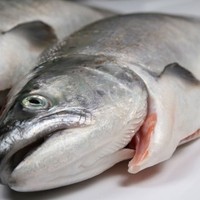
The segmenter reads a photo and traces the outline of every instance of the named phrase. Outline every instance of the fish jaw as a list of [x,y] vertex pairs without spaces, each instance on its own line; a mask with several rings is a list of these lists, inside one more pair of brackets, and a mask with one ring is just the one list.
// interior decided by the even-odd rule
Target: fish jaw
[[[13,189],[19,191],[33,191],[44,190],[63,186],[86,180],[103,172],[120,161],[132,158],[134,154],[134,150],[125,148],[132,138],[143,122],[146,114],[145,110],[147,109],[143,105],[143,109],[138,109],[142,112],[137,113],[133,112],[128,114],[123,110],[117,109],[118,112],[115,117],[111,114],[117,110],[111,107],[107,108],[103,115],[103,119],[96,114],[93,124],[89,126],[59,131],[50,137],[41,145],[17,165],[6,179],[6,184]],[[134,116],[137,118],[132,118]]]
[[[108,146],[102,146],[102,148],[96,148],[96,151],[89,152],[88,146],[91,145],[86,141],[88,140],[87,136],[80,138],[80,132],[75,133],[75,132],[68,133],[63,131],[58,133],[52,137],[32,154],[29,156],[14,169],[10,176],[10,180],[7,185],[12,189],[18,191],[34,191],[45,190],[59,187],[79,182],[93,177],[101,173],[115,164],[123,160],[130,159],[133,155],[135,151],[128,149],[123,149],[103,156],[103,149]],[[51,145],[51,148],[45,148],[48,146]],[[76,140],[76,145],[74,141],[74,140]],[[83,153],[83,149],[86,151]],[[55,158],[55,152],[57,155]],[[83,147],[83,142],[85,144]],[[73,146],[69,144],[73,144]]]
[[[139,144],[141,150],[137,152],[137,147],[136,152],[133,158],[129,163],[129,167],[128,171],[134,174],[144,169],[155,165],[168,159],[172,156],[176,149],[182,142],[186,141],[190,141],[199,137],[199,130],[200,126],[198,121],[200,114],[199,109],[195,109],[200,106],[200,84],[191,84],[184,80],[179,77],[172,74],[168,74],[158,79],[154,77],[143,71],[143,79],[147,86],[149,92],[148,113],[143,125],[136,135],[139,134],[141,141],[145,139],[146,144]],[[138,71],[139,75],[141,72],[139,69]],[[143,136],[140,135],[142,132]]]

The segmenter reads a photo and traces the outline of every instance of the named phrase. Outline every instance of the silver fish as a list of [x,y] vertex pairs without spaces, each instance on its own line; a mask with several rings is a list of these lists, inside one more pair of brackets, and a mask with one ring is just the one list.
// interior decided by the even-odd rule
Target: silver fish
[[199,53],[200,45],[200,20],[193,18],[159,14],[131,14],[113,17],[95,23],[84,28],[46,52],[42,59],[42,63],[31,72],[28,77],[13,88],[9,95],[9,100],[1,119],[0,136],[0,174],[1,182],[18,191],[34,191],[54,188],[82,181],[97,175],[119,162],[128,159],[132,159],[129,163],[128,169],[129,173],[136,173],[170,158],[179,145],[199,137],[200,97],[200,69],[198,65],[200,57]]
[[46,48],[57,40],[61,40],[82,27],[97,20],[101,19],[110,14],[101,12],[72,2],[60,0],[23,0],[19,1],[13,0],[0,0],[0,44],[1,48],[0,55],[0,98],[4,98],[5,90],[10,88],[28,72],[36,63],[39,56],[43,51]]

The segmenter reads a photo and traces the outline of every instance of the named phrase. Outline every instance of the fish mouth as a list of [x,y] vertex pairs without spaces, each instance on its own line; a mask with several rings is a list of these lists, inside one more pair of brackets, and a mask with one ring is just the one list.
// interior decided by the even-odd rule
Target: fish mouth
[[92,121],[92,116],[90,112],[84,109],[72,109],[70,110],[57,112],[49,115],[41,117],[42,118],[35,120],[31,125],[29,121],[25,127],[21,129],[18,127],[10,131],[5,133],[3,138],[1,138],[0,151],[0,179],[1,183],[7,185],[12,182],[11,177],[12,172],[16,169],[18,165],[22,162],[29,156],[37,149],[43,145],[47,139],[61,131],[74,128],[80,127],[84,127],[90,125]]
[[[30,155],[38,148],[49,138],[52,136],[48,136],[50,137],[43,137],[39,139],[19,150],[15,153],[14,154],[10,159],[9,163],[10,167],[10,170],[11,172],[15,170],[16,167]],[[55,132],[51,134],[57,133]]]

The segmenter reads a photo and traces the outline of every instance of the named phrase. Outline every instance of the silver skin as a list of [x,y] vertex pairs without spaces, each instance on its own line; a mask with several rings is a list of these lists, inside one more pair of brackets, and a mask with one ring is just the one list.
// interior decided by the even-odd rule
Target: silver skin
[[[195,138],[184,139],[199,129],[199,122],[200,112],[198,108],[200,103],[200,85],[197,79],[200,75],[198,66],[199,60],[200,38],[200,21],[193,18],[156,14],[134,14],[115,17],[100,21],[86,27],[55,46],[46,52],[41,60],[41,64],[32,71],[27,78],[14,87],[9,95],[9,100],[1,119],[0,136],[0,174],[1,182],[18,191],[34,191],[54,188],[85,180],[99,174],[122,160],[133,158],[129,164],[129,172],[134,173],[170,158],[178,145]],[[156,112],[157,121],[148,145],[148,155],[139,161],[134,159],[138,154],[137,144],[134,150],[127,147],[127,145],[139,130],[143,130],[148,116]]]
[[97,11],[91,8],[72,2],[61,0],[23,0],[19,1],[13,0],[0,0],[0,44],[1,48],[0,55],[1,58],[0,63],[0,106],[2,103],[5,97],[3,90],[9,89],[35,66],[38,60],[39,55],[48,47],[53,43],[66,37],[88,24],[103,18],[109,13]]

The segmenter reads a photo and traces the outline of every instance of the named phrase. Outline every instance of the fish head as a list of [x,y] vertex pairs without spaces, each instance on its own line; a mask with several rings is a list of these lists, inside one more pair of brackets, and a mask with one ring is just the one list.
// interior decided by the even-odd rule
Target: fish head
[[146,101],[147,95],[142,81],[131,71],[111,63],[105,59],[90,58],[80,57],[64,58],[42,64],[33,70],[30,77],[25,80],[10,92],[10,99],[1,119],[0,136],[0,174],[1,182],[18,191],[34,191],[54,188],[78,182],[92,177],[104,171],[121,160],[127,159],[133,157],[133,150],[128,149],[124,149],[143,122],[146,114]]

